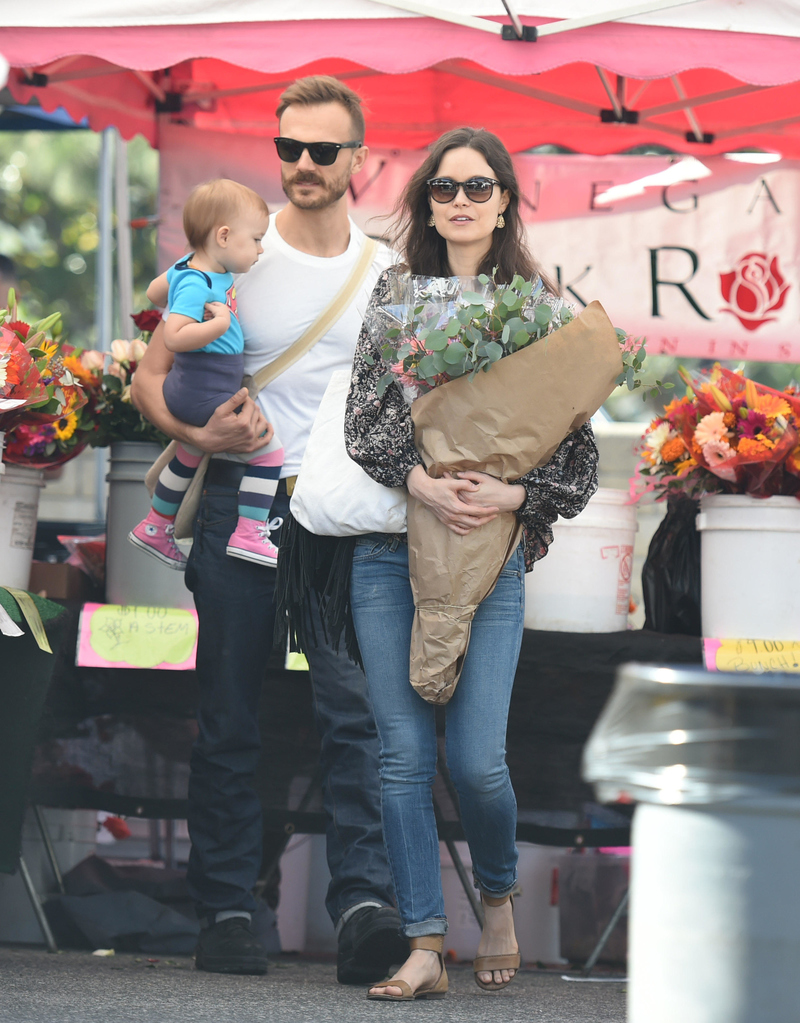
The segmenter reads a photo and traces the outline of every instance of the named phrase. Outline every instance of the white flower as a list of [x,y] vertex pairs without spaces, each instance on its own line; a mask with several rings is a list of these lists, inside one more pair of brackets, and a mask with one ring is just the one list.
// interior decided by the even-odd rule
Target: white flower
[[131,358],[131,343],[126,340],[117,339],[112,342],[110,347],[111,355],[115,362],[120,363],[128,363]]
[[666,442],[677,435],[668,422],[663,422],[649,432],[645,439],[646,447],[650,449],[651,458],[652,464],[657,465],[662,464],[661,449]]
[[136,363],[140,362],[147,350],[147,346],[141,338],[137,338],[130,342],[130,359]]

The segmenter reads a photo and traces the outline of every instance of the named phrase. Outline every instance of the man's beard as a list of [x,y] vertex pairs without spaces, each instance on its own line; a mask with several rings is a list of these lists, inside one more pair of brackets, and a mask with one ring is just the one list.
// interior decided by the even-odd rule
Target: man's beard
[[[331,181],[327,181],[321,177],[309,172],[299,172],[291,177],[282,172],[282,188],[290,202],[297,207],[303,209],[322,209],[334,204],[346,193],[350,180],[350,173],[348,169],[338,178]],[[313,184],[320,186],[313,195],[304,195],[299,187],[304,183]]]

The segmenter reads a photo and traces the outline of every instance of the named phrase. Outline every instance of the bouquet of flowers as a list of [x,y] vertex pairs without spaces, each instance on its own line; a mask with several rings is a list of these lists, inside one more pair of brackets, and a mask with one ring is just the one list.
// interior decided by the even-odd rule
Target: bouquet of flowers
[[[69,439],[74,433],[78,415],[87,402],[87,395],[70,365],[70,356],[74,349],[61,341],[61,316],[56,313],[32,325],[18,318],[14,291],[9,292],[9,307],[0,311],[0,436],[5,442],[2,460],[21,465],[53,466],[67,459],[57,449],[59,438]],[[66,456],[78,453],[79,448]]]
[[[86,430],[89,444],[94,447],[104,447],[118,441],[156,442],[163,447],[168,443],[167,437],[140,414],[131,401],[131,380],[145,352],[152,332],[142,331],[141,336],[131,341],[122,339],[114,340],[108,353],[91,350],[83,351],[79,356],[81,371],[85,375],[90,399],[81,428]],[[149,315],[161,318],[156,310],[139,316]],[[159,320],[152,320],[153,330]]]
[[[498,285],[486,275],[470,278],[429,278],[410,275],[393,275],[389,283],[392,298],[383,308],[383,339],[379,349],[388,370],[377,384],[379,397],[393,381],[398,384],[409,403],[441,384],[465,375],[472,380],[481,371],[485,372],[502,357],[523,349],[573,320],[574,314],[562,299],[547,295],[542,280],[528,281],[517,275],[509,285]],[[615,383],[632,391],[642,386],[641,370],[646,356],[645,339],[629,337],[624,330],[616,329],[623,365]],[[651,393],[656,394],[663,383],[656,380]]]
[[775,495],[800,496],[800,396],[795,389],[780,392],[717,365],[693,379],[681,370],[681,376],[687,384],[687,394],[665,405],[664,413],[652,422],[643,436],[637,474],[631,481],[631,494],[636,499],[652,491],[660,501],[672,494],[682,494],[694,498],[706,493],[737,493],[760,497]]
[[[388,370],[380,382],[383,388],[395,383],[411,406],[416,443],[431,477],[468,470],[482,471],[510,483],[548,461],[564,439],[588,421],[623,376],[623,342],[598,303],[593,303],[577,317],[542,285],[515,278],[510,285],[495,287],[490,278],[432,278],[390,273],[385,301],[372,307],[365,323]],[[452,694],[461,672],[475,610],[492,589],[520,538],[521,528],[514,512],[504,513],[480,528],[460,537],[444,526],[426,506],[408,496],[409,567],[415,603],[410,669],[412,686],[429,702],[445,704]],[[634,377],[644,356],[640,346],[626,352]]]
[[103,447],[119,440],[155,441],[164,446],[168,440],[134,408],[130,398],[130,380],[145,351],[152,331],[160,320],[160,312],[152,309],[132,317],[143,334],[133,341],[114,340],[108,353],[78,348],[65,344],[60,345],[60,366],[82,399],[76,402],[73,391],[58,415],[29,417],[17,422],[6,436],[6,461],[32,467],[52,467],[62,464],[79,454],[86,446]]

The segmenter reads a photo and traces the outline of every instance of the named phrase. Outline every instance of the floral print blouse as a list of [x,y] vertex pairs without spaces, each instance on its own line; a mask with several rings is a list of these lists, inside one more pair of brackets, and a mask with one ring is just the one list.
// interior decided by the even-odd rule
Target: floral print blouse
[[[379,399],[376,385],[385,371],[380,354],[366,326],[362,326],[356,348],[350,389],[345,411],[345,442],[349,454],[371,478],[388,487],[402,486],[413,466],[424,463],[414,443],[414,428],[409,406],[397,386],[390,385]],[[526,569],[530,572],[535,561],[545,556],[553,538],[552,525],[559,515],[569,519],[580,513],[597,489],[598,454],[591,425],[587,423],[564,440],[548,463],[533,470],[516,481],[526,487],[527,499],[515,513],[522,524]],[[371,302],[381,302],[386,298],[388,276],[395,267],[378,277]],[[540,298],[556,309],[563,304],[563,300],[542,289]]]

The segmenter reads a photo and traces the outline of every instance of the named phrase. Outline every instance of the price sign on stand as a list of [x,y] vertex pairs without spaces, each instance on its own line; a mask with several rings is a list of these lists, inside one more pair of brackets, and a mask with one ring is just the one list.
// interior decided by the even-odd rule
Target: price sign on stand
[[195,611],[169,608],[86,603],[82,608],[78,633],[76,664],[80,666],[174,670],[193,670],[195,666],[197,642],[197,616]]
[[706,670],[751,673],[800,673],[800,640],[794,641],[751,639],[704,639],[704,653]]

